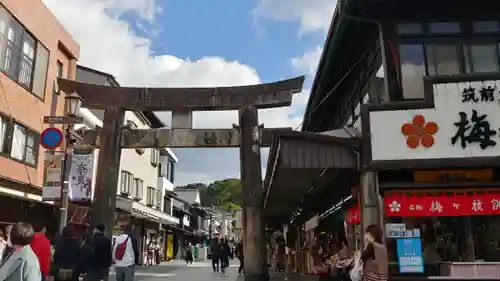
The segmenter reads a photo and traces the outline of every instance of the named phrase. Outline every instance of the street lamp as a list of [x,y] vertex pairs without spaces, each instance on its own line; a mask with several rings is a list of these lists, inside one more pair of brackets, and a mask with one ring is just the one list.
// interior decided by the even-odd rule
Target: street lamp
[[78,115],[81,106],[83,102],[83,98],[82,98],[75,92],[73,92],[65,97],[65,111],[68,116],[72,116],[74,117]]
[[[60,199],[60,212],[59,233],[62,233],[63,229],[66,225],[68,217],[69,197],[70,183],[69,181],[71,168],[72,158],[72,146],[71,131],[73,126],[71,123],[66,129],[65,140],[64,163],[62,174],[62,183]],[[82,98],[75,92],[73,92],[65,97],[65,114],[70,117],[77,117],[81,106],[83,102],[83,98]]]

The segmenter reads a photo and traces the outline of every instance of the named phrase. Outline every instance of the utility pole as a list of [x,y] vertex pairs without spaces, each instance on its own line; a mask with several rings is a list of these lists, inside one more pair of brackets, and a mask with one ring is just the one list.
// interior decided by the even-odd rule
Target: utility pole
[[239,108],[239,124],[241,139],[240,149],[241,173],[243,204],[243,251],[245,256],[244,273],[245,281],[264,281],[269,280],[267,256],[266,253],[265,228],[263,213],[264,201],[264,190],[262,184],[262,177],[260,151],[260,128],[258,122],[258,109],[250,104]]

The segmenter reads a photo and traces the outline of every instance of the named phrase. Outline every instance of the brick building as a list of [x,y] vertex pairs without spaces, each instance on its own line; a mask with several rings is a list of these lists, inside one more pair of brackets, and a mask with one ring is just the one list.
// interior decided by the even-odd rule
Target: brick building
[[44,149],[39,146],[40,132],[49,125],[43,124],[43,115],[62,115],[64,111],[64,93],[59,93],[55,82],[58,76],[74,80],[76,69],[76,61],[79,55],[79,47],[75,41],[57,20],[42,1],[22,0],[1,0],[0,5],[0,165],[0,203],[3,207],[0,213],[0,223],[7,223],[22,220],[32,221],[35,217],[55,218],[58,216],[46,216],[56,210],[50,204],[41,202],[41,190],[44,178]]

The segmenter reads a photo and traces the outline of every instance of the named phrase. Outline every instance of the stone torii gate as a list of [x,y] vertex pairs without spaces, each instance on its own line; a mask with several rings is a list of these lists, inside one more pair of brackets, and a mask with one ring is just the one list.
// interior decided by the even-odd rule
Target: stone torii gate
[[[273,129],[265,129],[258,122],[258,109],[283,107],[291,105],[293,95],[302,91],[304,76],[294,78],[266,84],[230,87],[196,88],[140,88],[103,86],[62,79],[58,80],[60,90],[69,93],[75,92],[83,98],[83,107],[105,110],[102,130],[86,130],[82,140],[75,144],[76,149],[100,148],[93,203],[91,207],[91,222],[96,223],[104,223],[110,231],[115,208],[122,148],[154,148],[239,147],[240,151],[244,232],[243,239],[245,258],[245,281],[269,280],[265,244],[265,228],[263,214],[264,192],[262,184],[260,147],[269,146]],[[124,128],[124,118],[126,110],[137,111],[172,111],[172,129],[136,129]],[[239,110],[239,124],[229,129],[192,129],[192,111],[214,111],[217,110]]]

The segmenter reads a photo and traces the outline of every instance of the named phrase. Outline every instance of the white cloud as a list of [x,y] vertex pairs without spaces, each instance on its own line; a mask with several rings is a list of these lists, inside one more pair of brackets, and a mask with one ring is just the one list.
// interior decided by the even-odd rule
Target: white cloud
[[337,2],[336,0],[259,0],[259,4],[255,10],[255,13],[258,17],[272,20],[283,21],[298,21],[300,25],[300,34],[319,30],[327,33]]
[[[237,61],[229,61],[219,57],[205,57],[195,61],[166,54],[154,54],[151,48],[152,43],[151,39],[138,36],[128,22],[118,19],[125,12],[136,12],[141,19],[154,23],[155,15],[161,12],[161,8],[152,0],[42,0],[80,45],[81,49],[80,64],[113,74],[123,86],[162,86],[183,87],[225,86],[255,84],[262,82],[256,70]],[[176,150],[180,159],[178,180],[183,183],[199,180],[215,180],[221,177],[239,177],[238,158],[227,162],[217,150]],[[307,99],[306,92],[295,97],[293,107],[270,110],[263,110],[260,115],[261,121],[268,127],[297,126],[301,120],[303,108]],[[236,112],[211,113],[194,113],[194,127],[225,128],[237,122]],[[168,122],[169,113],[161,113],[161,118]],[[188,169],[197,165],[197,170]],[[219,162],[229,166],[219,166]],[[292,117],[291,113],[298,113]]]
[[310,75],[314,75],[318,65],[318,63],[321,57],[322,51],[322,47],[318,46],[313,49],[308,51],[301,56],[299,57],[292,58],[291,61],[292,66],[299,72],[301,72],[306,73]]

